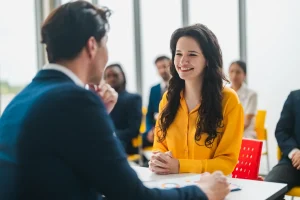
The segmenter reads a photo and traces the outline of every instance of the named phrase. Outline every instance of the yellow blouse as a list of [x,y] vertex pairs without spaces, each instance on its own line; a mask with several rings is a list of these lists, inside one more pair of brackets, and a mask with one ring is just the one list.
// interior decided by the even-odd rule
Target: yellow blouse
[[[196,124],[198,115],[197,111],[199,106],[188,113],[188,108],[185,100],[181,92],[181,96],[180,105],[178,109],[177,114],[173,122],[168,129],[166,139],[161,143],[157,141],[157,137],[161,132],[158,126],[160,115],[156,125],[153,150],[164,152],[171,151],[174,158],[178,158],[180,165],[180,173],[188,173],[186,172],[194,173],[213,172],[217,170],[221,171],[226,175],[231,174],[237,163],[243,134],[244,124],[244,115],[242,106],[236,94],[232,89],[225,87],[223,90],[222,111],[223,109],[223,127],[218,130],[222,133],[215,139],[211,148],[205,147],[205,141],[207,135],[201,135],[201,139],[196,143],[194,138],[196,130]],[[167,103],[166,93],[165,93],[160,103],[159,110],[160,114]]]

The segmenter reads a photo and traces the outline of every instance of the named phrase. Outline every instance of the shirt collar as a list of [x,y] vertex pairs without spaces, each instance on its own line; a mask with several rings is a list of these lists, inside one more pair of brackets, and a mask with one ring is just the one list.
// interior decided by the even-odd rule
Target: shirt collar
[[77,85],[81,87],[85,87],[85,84],[78,78],[76,74],[75,74],[69,69],[61,65],[52,63],[51,63],[44,65],[42,69],[45,70],[50,70],[48,69],[53,70],[59,71],[61,72],[67,76]]
[[235,92],[239,95],[242,95],[246,92],[247,88],[247,87],[246,83],[241,84],[243,85]]
[[161,90],[164,91],[168,85],[168,81],[162,81],[160,84]]

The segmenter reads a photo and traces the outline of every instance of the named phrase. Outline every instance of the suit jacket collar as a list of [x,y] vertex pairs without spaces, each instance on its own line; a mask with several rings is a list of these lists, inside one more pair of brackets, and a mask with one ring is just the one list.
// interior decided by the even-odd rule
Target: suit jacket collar
[[61,65],[54,63],[48,63],[50,64],[46,64],[43,68],[45,70],[50,69],[55,70],[61,72],[67,76],[77,85],[81,87],[84,87],[85,86],[83,82],[78,78],[76,74],[75,74],[69,69]]
[[45,70],[40,70],[37,74],[33,79],[33,81],[56,81],[69,82],[75,84],[73,80],[62,72],[56,70],[50,69],[43,69]]

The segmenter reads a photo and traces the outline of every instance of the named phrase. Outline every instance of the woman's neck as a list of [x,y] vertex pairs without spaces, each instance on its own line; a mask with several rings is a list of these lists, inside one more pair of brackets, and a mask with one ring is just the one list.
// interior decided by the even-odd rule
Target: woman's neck
[[194,81],[185,81],[184,97],[188,107],[189,111],[190,111],[198,105],[201,101],[202,82],[203,81],[196,80]]
[[235,84],[237,85],[233,84],[232,83],[231,88],[236,91],[237,91],[241,88],[242,84]]

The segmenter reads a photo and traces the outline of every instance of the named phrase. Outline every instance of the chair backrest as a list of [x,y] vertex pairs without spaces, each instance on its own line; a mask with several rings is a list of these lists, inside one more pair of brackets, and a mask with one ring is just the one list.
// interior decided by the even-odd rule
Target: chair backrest
[[250,139],[243,139],[239,156],[239,159],[237,164],[233,172],[232,173],[232,177],[235,178],[257,180],[258,176],[260,163],[262,147],[263,143],[262,141]]
[[277,150],[277,158],[279,161],[282,157],[282,153],[278,145]]
[[262,140],[267,140],[267,135],[265,127],[266,111],[267,110],[258,110],[256,116],[255,126],[255,130],[257,135],[257,139]]
[[142,145],[142,136],[140,133],[137,137],[132,139],[132,146],[136,148],[143,146]]
[[146,120],[147,108],[146,107],[142,107],[142,113],[143,115],[141,124],[140,129],[140,133],[144,133],[146,130]]

